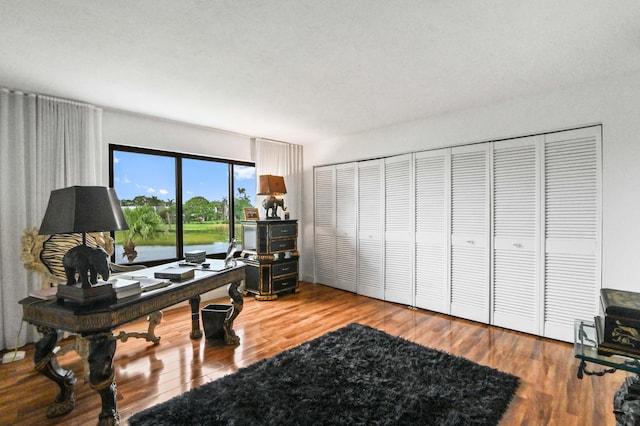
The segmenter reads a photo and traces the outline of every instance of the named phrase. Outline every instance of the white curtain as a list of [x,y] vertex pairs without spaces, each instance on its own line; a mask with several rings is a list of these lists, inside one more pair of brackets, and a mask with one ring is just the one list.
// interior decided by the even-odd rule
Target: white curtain
[[21,261],[21,239],[25,230],[39,227],[46,207],[51,190],[74,185],[100,185],[104,166],[101,133],[102,110],[92,106],[59,99],[0,88],[0,201],[0,317],[0,349],[19,347],[38,338],[33,327],[21,326],[22,309],[18,301],[27,296],[29,291],[42,286],[42,278],[26,270]]
[[[290,213],[291,219],[298,219],[302,218],[302,187],[303,165],[303,147],[299,145],[256,138],[251,143],[251,153],[256,169],[257,189],[259,186],[258,176],[268,174],[284,177],[287,193],[284,197],[285,206]],[[264,197],[259,197],[258,204],[260,207]],[[265,214],[261,210],[261,215]]]

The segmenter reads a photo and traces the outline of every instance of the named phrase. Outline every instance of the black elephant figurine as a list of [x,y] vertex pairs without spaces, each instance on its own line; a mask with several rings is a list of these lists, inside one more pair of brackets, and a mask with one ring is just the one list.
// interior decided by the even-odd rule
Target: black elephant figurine
[[98,273],[105,280],[109,279],[108,253],[101,247],[93,248],[83,245],[79,245],[69,250],[63,257],[63,263],[68,285],[72,285],[76,283],[76,272],[79,280],[82,284],[82,288],[88,288],[97,283]]
[[[278,218],[277,213],[278,207],[281,207],[283,211],[287,209],[284,206],[284,200],[272,196],[263,200],[262,205],[266,212],[266,219],[272,218],[270,219]],[[269,214],[269,210],[271,210],[271,215]]]

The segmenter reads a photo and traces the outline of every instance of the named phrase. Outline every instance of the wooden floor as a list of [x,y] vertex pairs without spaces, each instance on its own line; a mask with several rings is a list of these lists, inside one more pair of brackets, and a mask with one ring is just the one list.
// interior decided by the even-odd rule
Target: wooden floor
[[[364,297],[320,285],[301,283],[301,293],[287,296],[271,302],[259,302],[247,296],[243,311],[234,324],[241,341],[240,345],[233,347],[214,345],[204,339],[192,340],[188,337],[190,326],[190,312],[188,307],[166,311],[163,321],[155,331],[163,338],[158,346],[136,339],[123,343],[119,342],[115,360],[118,395],[117,402],[123,425],[132,414],[263,359],[352,322],[359,322],[424,345],[468,358],[476,362],[519,376],[522,382],[500,425],[615,425],[612,409],[612,396],[626,375],[622,372],[596,377],[576,378],[577,361],[569,344],[541,338]],[[55,419],[45,418],[46,406],[53,400],[58,387],[32,369],[33,345],[26,345],[26,360],[0,365],[0,425],[79,425],[96,424],[100,406],[100,397],[79,377],[76,387],[76,409],[65,416]],[[72,352],[60,358],[60,364],[75,371],[80,376],[80,359]],[[127,325],[126,330],[143,330],[146,324],[141,321]]]

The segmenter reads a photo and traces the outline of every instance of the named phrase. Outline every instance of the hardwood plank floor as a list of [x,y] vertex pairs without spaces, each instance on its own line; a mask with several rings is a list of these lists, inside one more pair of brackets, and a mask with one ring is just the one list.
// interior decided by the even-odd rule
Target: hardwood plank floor
[[[439,349],[518,376],[523,380],[500,425],[616,425],[612,410],[612,397],[627,373],[619,372],[601,377],[576,378],[577,361],[573,356],[573,347],[568,344],[368,298],[324,286],[302,282],[300,294],[284,296],[273,302],[259,302],[250,297],[245,298],[244,310],[235,322],[235,328],[242,342],[234,347],[215,345],[205,340],[191,340],[188,336],[190,328],[189,306],[166,311],[162,322],[155,331],[163,338],[158,346],[136,339],[118,345],[115,358],[118,408],[124,425],[132,414],[248,365],[352,322],[358,322],[433,348]],[[75,371],[78,378],[76,389],[76,409],[65,416],[48,420],[45,415],[47,405],[53,400],[58,387],[33,369],[33,345],[26,345],[26,360],[0,365],[0,425],[79,425],[96,424],[100,406],[100,398],[80,376],[81,362],[73,351],[59,358],[60,364]],[[144,320],[126,325],[126,330],[142,330],[146,328]]]

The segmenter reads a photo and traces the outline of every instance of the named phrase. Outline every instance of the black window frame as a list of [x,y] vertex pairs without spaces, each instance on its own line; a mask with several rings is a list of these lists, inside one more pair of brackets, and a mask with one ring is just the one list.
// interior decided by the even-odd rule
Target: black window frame
[[[228,194],[229,192],[229,226],[230,238],[235,238],[235,227],[236,223],[235,214],[235,184],[234,179],[233,166],[244,166],[255,167],[255,163],[246,161],[233,160],[186,153],[148,148],[136,147],[125,145],[109,143],[109,186],[114,187],[115,178],[114,175],[114,151],[121,151],[133,153],[168,157],[175,159],[176,205],[176,218],[183,218],[183,213],[182,174],[182,159],[190,159],[214,162],[227,164],[229,171]],[[183,220],[176,220],[176,247],[175,258],[141,262],[135,262],[131,264],[143,264],[147,266],[152,266],[182,259],[182,253],[184,252],[183,229]],[[226,252],[222,253],[208,253],[207,258],[225,258]],[[112,257],[112,261],[115,262],[115,251]],[[115,232],[111,232],[111,236],[115,239]]]

